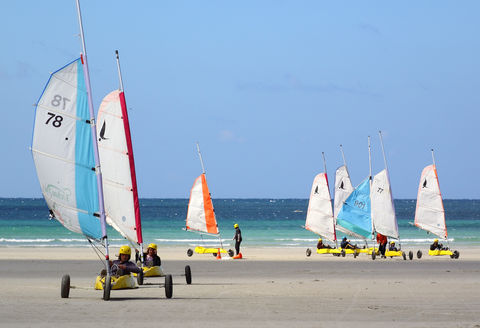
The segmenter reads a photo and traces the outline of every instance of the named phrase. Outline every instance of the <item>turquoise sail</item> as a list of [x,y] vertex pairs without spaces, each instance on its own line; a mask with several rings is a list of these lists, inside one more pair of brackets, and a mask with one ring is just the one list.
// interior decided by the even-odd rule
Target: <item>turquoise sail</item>
[[367,238],[372,236],[371,202],[370,201],[370,180],[367,178],[354,190],[346,200],[337,217],[337,224],[347,229],[348,230]]

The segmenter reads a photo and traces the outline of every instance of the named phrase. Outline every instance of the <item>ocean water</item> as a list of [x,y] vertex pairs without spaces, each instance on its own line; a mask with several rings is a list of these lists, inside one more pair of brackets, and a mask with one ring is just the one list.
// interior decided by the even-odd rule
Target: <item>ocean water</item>
[[[293,247],[311,247],[316,245],[317,236],[303,228],[308,203],[308,199],[213,199],[214,205],[222,241],[225,247],[231,246],[234,232],[233,224],[238,223],[242,231],[244,246]],[[9,198],[0,198],[0,247],[89,247],[82,235],[71,232],[55,220],[49,220],[47,205],[43,199]],[[188,199],[140,199],[144,243],[156,242],[161,246],[175,246],[218,245],[218,239],[214,239],[184,230]],[[480,246],[480,200],[444,200],[449,243]],[[395,205],[401,240],[403,245],[418,245],[430,243],[435,237],[411,225],[414,218],[416,200],[396,200]],[[123,239],[114,229],[108,229],[110,244],[115,247],[124,244]],[[342,238],[341,232],[337,237]]]

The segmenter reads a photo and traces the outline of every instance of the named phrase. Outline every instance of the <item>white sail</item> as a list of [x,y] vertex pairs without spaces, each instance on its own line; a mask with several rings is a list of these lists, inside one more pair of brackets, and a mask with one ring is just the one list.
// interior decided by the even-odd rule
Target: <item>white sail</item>
[[194,182],[191,192],[188,207],[186,222],[186,229],[188,230],[201,232],[211,234],[217,234],[219,233],[214,211],[213,205],[206,180],[205,173],[202,173]]
[[49,208],[56,219],[67,228],[75,232],[81,233],[92,239],[100,239],[102,235],[99,217],[99,201],[95,168],[95,162],[89,112],[87,102],[87,94],[84,77],[83,65],[79,58],[52,74],[38,102],[36,109],[34,130],[32,144],[32,152],[42,192]]
[[397,239],[399,238],[398,228],[392,196],[392,193],[387,172],[385,169],[374,176],[370,192],[371,204],[371,211],[372,219],[375,231],[383,235]]
[[348,171],[346,165],[343,165],[336,170],[335,182],[334,203],[334,217],[337,218],[338,214],[343,206],[345,201],[352,192],[353,192],[354,188],[352,185]]
[[[133,154],[129,153],[128,145],[130,134],[126,132],[125,126],[128,125],[128,117],[126,113],[122,113],[122,108],[123,92],[116,90],[107,95],[103,100],[100,106],[97,119],[97,130],[100,160],[102,168],[105,209],[108,224],[115,228],[119,233],[133,243],[141,243],[141,228],[139,219],[138,198],[136,194],[136,182],[132,181],[134,179]],[[128,156],[131,155],[132,159]]]
[[423,169],[419,184],[415,217],[415,225],[420,228],[430,232],[442,238],[447,238],[447,230],[445,220],[445,213],[439,185],[438,177],[435,165],[429,165]]
[[322,236],[331,241],[336,241],[335,227],[330,194],[327,177],[326,173],[319,173],[314,179],[310,195],[305,227],[307,229]]

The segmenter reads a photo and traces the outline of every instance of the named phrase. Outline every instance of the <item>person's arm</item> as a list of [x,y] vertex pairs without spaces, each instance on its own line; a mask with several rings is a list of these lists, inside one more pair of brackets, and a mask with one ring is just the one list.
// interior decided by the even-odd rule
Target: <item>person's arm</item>
[[125,268],[124,270],[128,273],[134,272],[135,273],[139,273],[143,270],[138,267],[132,262],[129,261],[124,264]]

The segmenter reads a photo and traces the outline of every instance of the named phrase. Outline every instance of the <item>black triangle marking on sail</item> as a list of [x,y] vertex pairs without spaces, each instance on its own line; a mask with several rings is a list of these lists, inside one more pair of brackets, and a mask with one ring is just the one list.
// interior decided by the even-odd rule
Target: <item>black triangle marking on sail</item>
[[106,140],[109,139],[104,137],[106,128],[106,121],[104,121],[103,125],[100,132],[100,140],[102,139],[104,140]]
[[344,187],[344,183],[342,179],[340,186],[339,185],[339,189],[346,189]]
[[314,194],[318,194],[318,184],[315,189]]
[[426,178],[423,184],[423,187],[421,188],[427,188],[427,180]]

